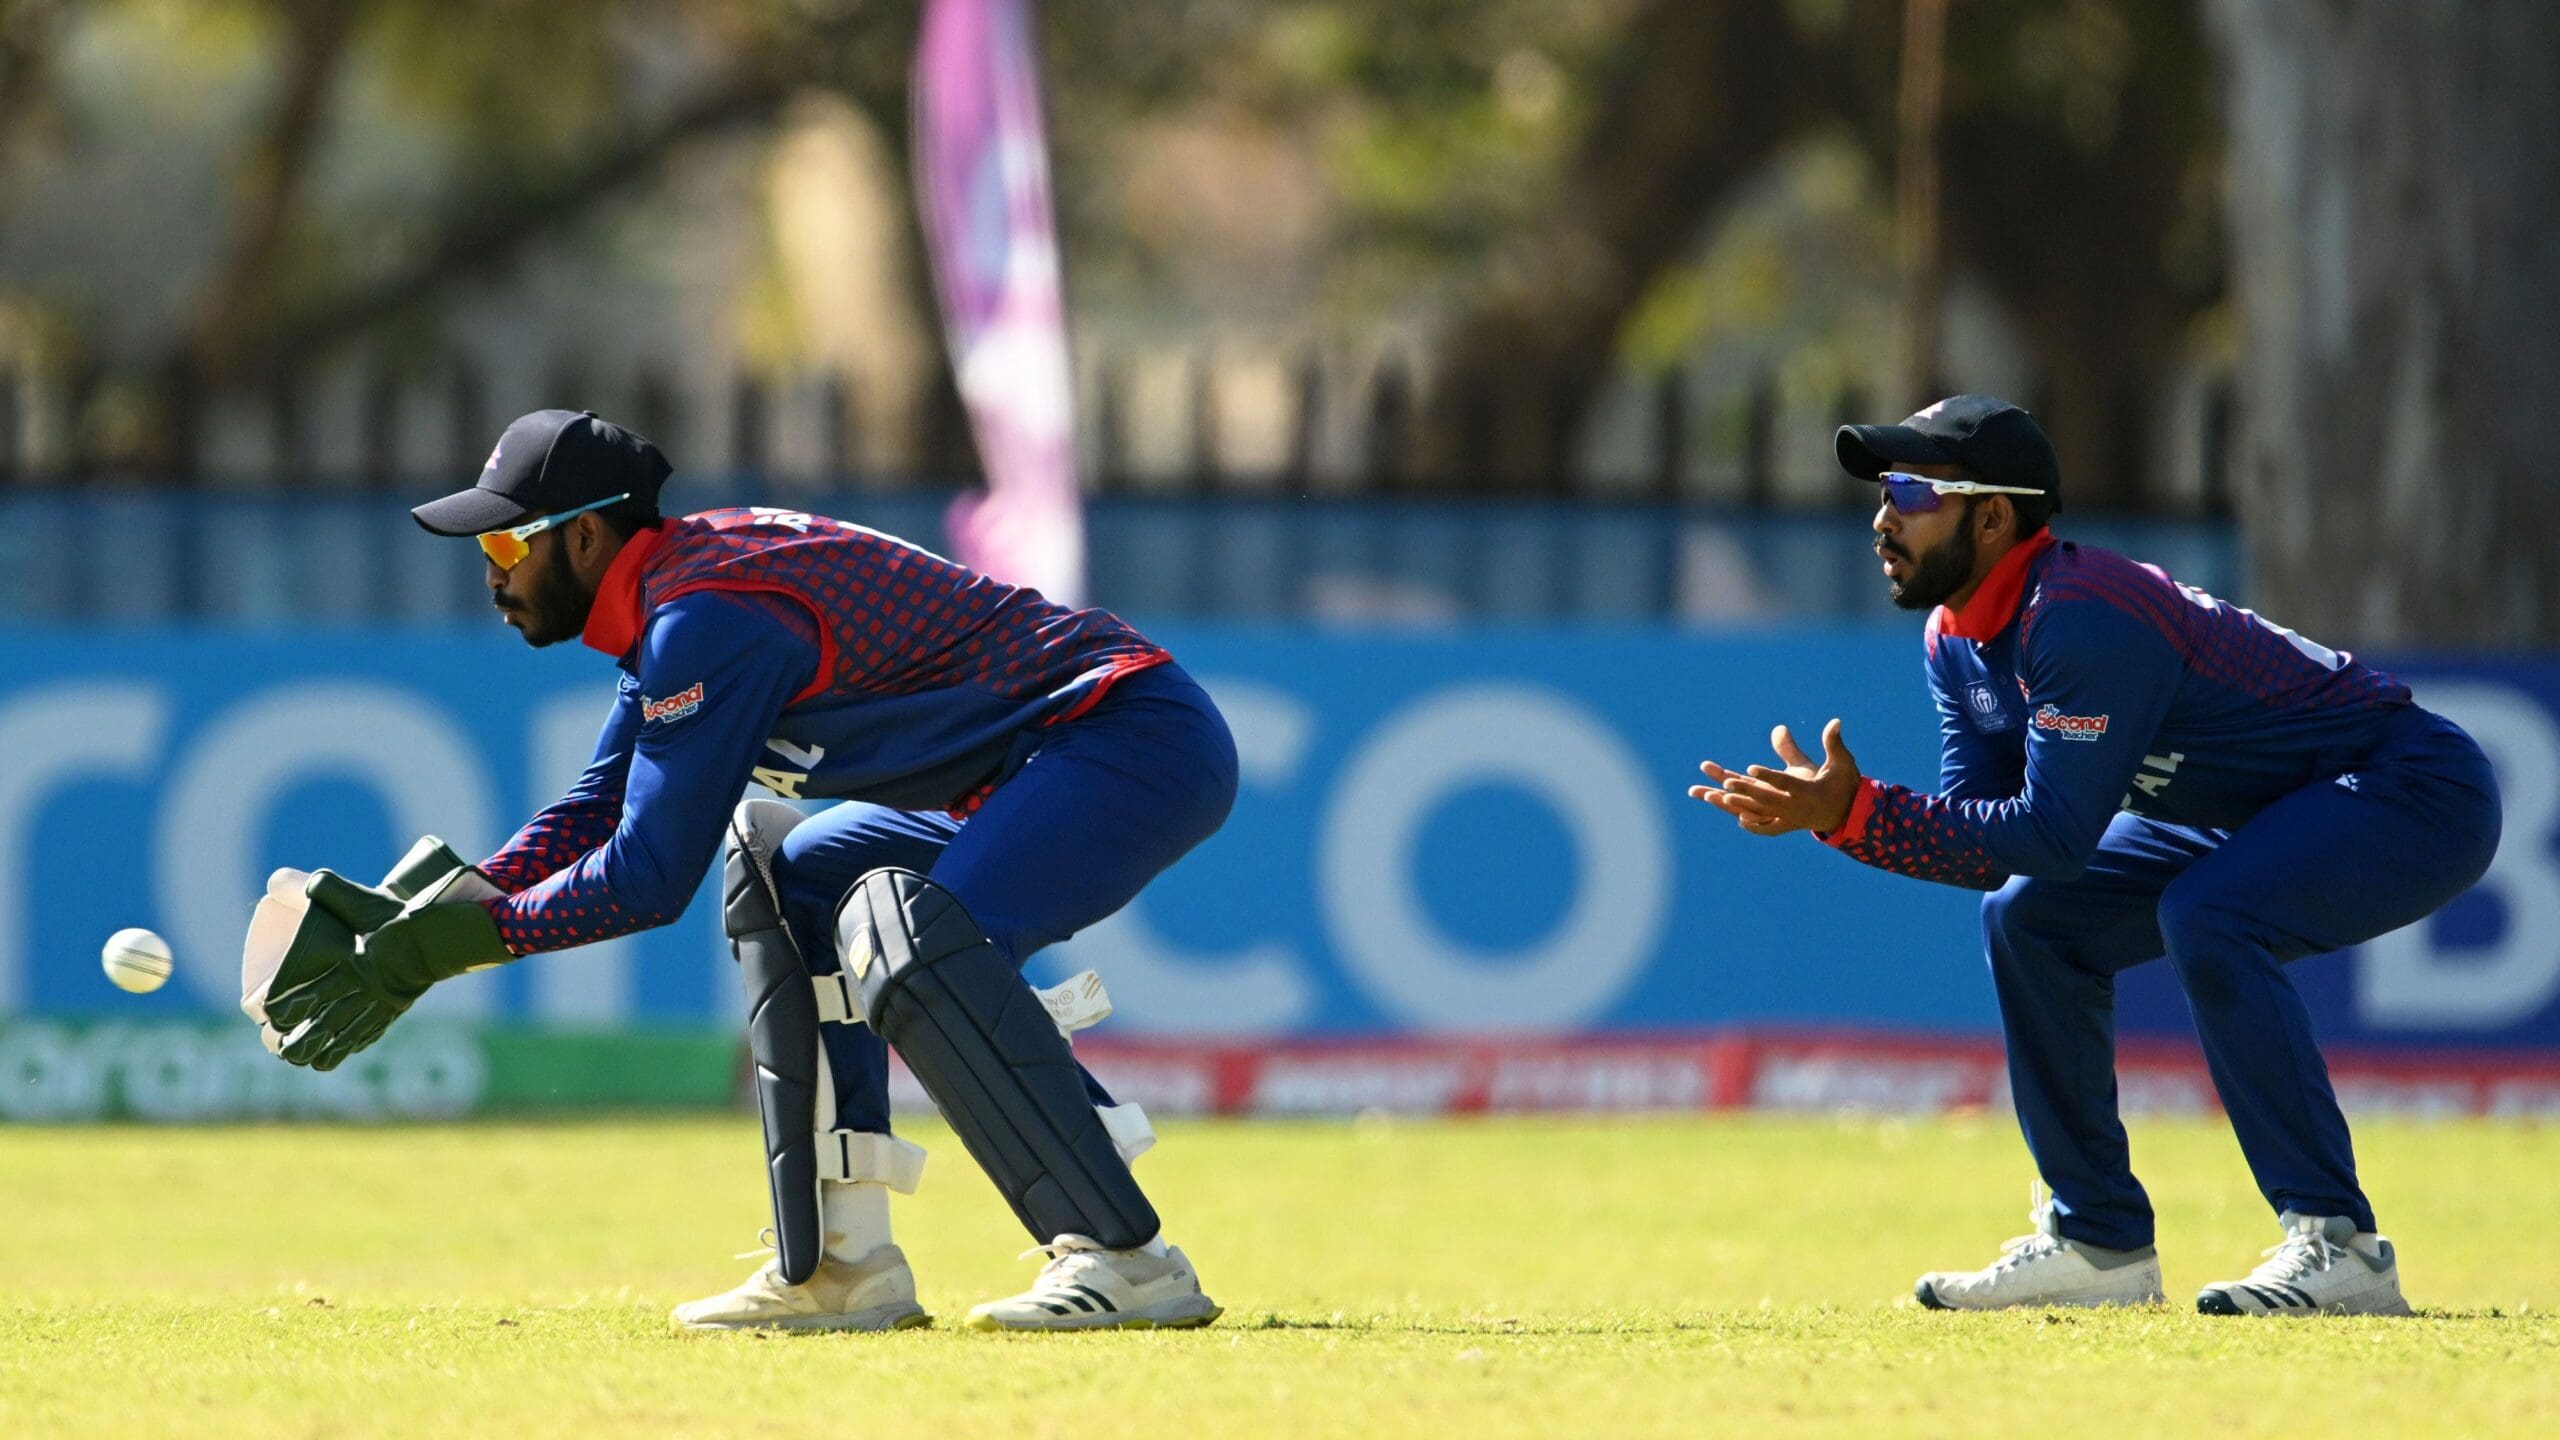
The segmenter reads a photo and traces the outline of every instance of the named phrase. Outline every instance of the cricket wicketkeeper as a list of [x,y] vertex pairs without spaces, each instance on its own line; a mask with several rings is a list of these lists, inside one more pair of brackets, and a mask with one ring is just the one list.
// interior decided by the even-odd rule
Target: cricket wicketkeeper
[[2197,1307],[2213,1314],[2406,1313],[2394,1255],[2358,1182],[2349,1134],[2287,961],[2358,944],[2426,917],[2481,878],[2497,846],[2501,810],[2490,766],[2473,740],[2387,675],[2120,555],[2056,539],[2045,524],[2058,505],[2059,467],[2049,440],[2023,409],[1974,394],[1942,400],[1897,425],[1843,427],[1835,440],[1840,464],[1881,491],[1871,529],[1896,604],[1928,611],[1927,668],[1943,742],[1935,793],[1863,778],[1831,721],[1818,763],[1780,726],[1772,737],[1782,768],[1701,766],[1711,784],[1691,790],[1759,836],[1806,829],[1862,863],[1978,891],[2017,1116],[2051,1198],[2000,1261],[1980,1271],[1922,1276],[1917,1297],[1933,1309],[2143,1303],[2163,1298],[2150,1202],[2132,1172],[2116,1101],[2113,1012],[2116,973],[2166,955],[2190,1003],[2214,1085],[2285,1238],[2247,1279],[2205,1286]]
[[[913,1190],[924,1152],[891,1132],[886,1055],[894,1047],[1050,1259],[1029,1292],[972,1310],[975,1328],[1041,1329],[1204,1325],[1218,1315],[1128,1165],[1154,1138],[1137,1106],[1117,1106],[1068,1048],[1081,996],[1042,997],[1018,973],[1027,956],[1108,916],[1222,824],[1234,800],[1238,762],[1228,729],[1208,696],[1167,654],[1107,612],[1067,608],[881,534],[823,516],[761,507],[661,518],[656,499],[670,467],[650,442],[587,413],[546,409],[509,426],[475,486],[413,512],[431,533],[478,537],[494,604],[534,647],[580,637],[623,671],[592,762],[570,791],[474,868],[427,842],[380,888],[322,872],[274,883],[251,932],[243,1001],[285,1060],[327,1070],[372,1042],[433,983],[469,971],[675,921],[725,843],[724,920],[744,981],[775,1218],[775,1258],[737,1289],[675,1310],[687,1327],[893,1329],[925,1324],[906,1257],[891,1241],[887,1192]],[[752,780],[781,796],[842,801],[815,813],[742,794]]]

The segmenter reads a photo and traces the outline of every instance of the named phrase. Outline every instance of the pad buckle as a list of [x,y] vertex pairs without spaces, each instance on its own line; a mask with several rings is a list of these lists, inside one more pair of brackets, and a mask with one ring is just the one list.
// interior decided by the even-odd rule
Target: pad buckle
[[864,1016],[850,976],[839,971],[812,977],[818,1020],[822,1023],[845,1024],[864,1024]]
[[918,1186],[927,1152],[921,1147],[890,1134],[840,1129],[816,1133],[816,1176],[820,1181],[882,1183],[898,1194],[913,1194]]

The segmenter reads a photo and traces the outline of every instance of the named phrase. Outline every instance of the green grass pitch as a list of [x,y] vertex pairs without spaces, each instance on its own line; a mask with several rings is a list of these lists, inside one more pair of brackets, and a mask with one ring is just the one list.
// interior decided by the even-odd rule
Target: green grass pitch
[[1025,1283],[1021,1233],[945,1132],[918,1128],[935,1159],[897,1220],[939,1328],[890,1336],[681,1335],[666,1326],[667,1306],[735,1282],[764,1215],[754,1122],[731,1119],[436,1127],[0,1130],[0,1436],[1152,1436],[2015,1435],[2560,1434],[2560,1132],[2521,1123],[2366,1124],[2359,1147],[2421,1319],[2281,1322],[2197,1317],[2186,1303],[2198,1284],[2244,1272],[2275,1234],[2225,1131],[2205,1122],[2137,1125],[2135,1150],[2158,1203],[2172,1305],[2159,1311],[1961,1316],[1922,1312],[1904,1297],[1920,1269],[1985,1262],[2023,1223],[2028,1173],[2015,1134],[1997,1118],[1918,1123],[1759,1119],[1176,1125],[1140,1169],[1228,1315],[1207,1331],[1049,1337],[981,1336],[955,1327],[968,1304]]

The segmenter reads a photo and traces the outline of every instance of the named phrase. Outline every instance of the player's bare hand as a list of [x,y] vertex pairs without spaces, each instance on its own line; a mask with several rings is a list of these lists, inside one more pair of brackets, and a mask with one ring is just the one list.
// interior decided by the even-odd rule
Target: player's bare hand
[[1740,828],[1754,834],[1777,835],[1799,830],[1833,831],[1846,820],[1863,776],[1841,738],[1841,722],[1834,718],[1822,732],[1823,757],[1819,764],[1804,752],[1785,725],[1774,727],[1770,741],[1784,769],[1758,764],[1738,772],[1710,760],[1700,767],[1710,784],[1691,787],[1689,794],[1734,816]]
[[1776,821],[1766,815],[1753,803],[1720,787],[1738,775],[1713,761],[1701,762],[1700,770],[1712,784],[1691,786],[1688,794],[1732,815],[1740,828],[1755,834],[1781,834]]

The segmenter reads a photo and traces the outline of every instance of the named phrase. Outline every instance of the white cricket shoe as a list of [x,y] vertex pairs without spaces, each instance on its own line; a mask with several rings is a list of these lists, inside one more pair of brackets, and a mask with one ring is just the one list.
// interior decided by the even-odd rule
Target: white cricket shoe
[[1941,1310],[1986,1310],[2028,1307],[2091,1307],[2158,1304],[2165,1299],[2156,1248],[2116,1252],[2067,1240],[2057,1235],[2054,1209],[2040,1199],[2029,1214],[2036,1230],[2005,1242],[2001,1258],[1984,1269],[1967,1272],[1930,1272],[1917,1280],[1914,1295],[1924,1307]]
[[2267,1257],[2245,1280],[2208,1285],[2197,1295],[2198,1312],[2217,1315],[2372,1315],[2407,1316],[2413,1312],[2400,1291],[2394,1246],[2378,1234],[2356,1232],[2349,1218],[2308,1216],[2288,1211],[2280,1217],[2288,1234],[2284,1241],[2262,1253]]
[[795,1285],[782,1280],[778,1260],[769,1261],[740,1285],[728,1292],[675,1307],[671,1318],[684,1329],[735,1330],[743,1329],[889,1331],[930,1326],[931,1318],[917,1303],[913,1273],[903,1252],[894,1244],[883,1244],[854,1262],[825,1256],[807,1282]]
[[1024,1252],[1024,1258],[1044,1254],[1051,1257],[1028,1292],[974,1307],[965,1323],[977,1330],[1073,1330],[1103,1328],[1187,1328],[1207,1325],[1223,1311],[1205,1294],[1185,1254],[1177,1247],[1158,1257],[1141,1250],[1106,1250],[1085,1236],[1060,1235],[1053,1243]]

